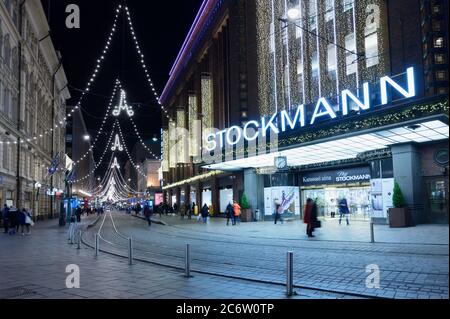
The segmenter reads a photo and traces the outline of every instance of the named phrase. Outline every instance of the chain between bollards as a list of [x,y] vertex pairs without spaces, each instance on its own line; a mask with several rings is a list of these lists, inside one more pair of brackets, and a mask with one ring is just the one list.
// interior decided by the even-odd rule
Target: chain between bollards
[[190,244],[186,244],[185,251],[185,277],[189,278],[192,277],[190,273],[190,258],[191,260],[190,253]]
[[132,243],[132,239],[131,236],[128,240],[129,248],[129,265],[132,265],[133,263],[133,250]]

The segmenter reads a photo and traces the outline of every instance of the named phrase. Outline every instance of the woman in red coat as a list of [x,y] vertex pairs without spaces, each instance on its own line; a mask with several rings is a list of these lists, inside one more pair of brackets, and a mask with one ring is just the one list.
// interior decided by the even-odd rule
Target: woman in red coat
[[307,224],[306,232],[309,238],[310,237],[314,237],[312,233],[314,229],[314,222],[313,209],[314,203],[312,199],[310,198],[308,198],[305,206],[304,213],[304,223]]

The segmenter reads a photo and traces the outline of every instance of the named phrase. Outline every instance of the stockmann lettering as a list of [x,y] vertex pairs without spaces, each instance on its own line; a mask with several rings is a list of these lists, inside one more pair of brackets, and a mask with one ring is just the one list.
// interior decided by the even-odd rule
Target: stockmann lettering
[[[212,133],[206,136],[207,148],[208,151],[214,151],[218,147],[223,148],[225,142],[229,146],[233,146],[241,143],[243,139],[249,142],[253,141],[261,137],[265,138],[270,130],[276,134],[287,131],[288,129],[293,130],[300,124],[300,127],[313,126],[319,118],[327,117],[333,119],[337,119],[337,113],[333,108],[328,99],[322,97],[316,103],[314,112],[311,119],[307,119],[304,105],[299,105],[293,118],[286,110],[274,114],[270,119],[262,117],[260,121],[248,121],[244,127],[234,126],[216,133]],[[414,72],[414,68],[412,67],[406,70],[407,82],[406,88],[394,81],[391,77],[387,76],[380,78],[380,84],[381,106],[389,104],[388,85],[405,98],[411,98],[416,96],[416,90]],[[372,109],[370,86],[368,82],[362,85],[363,96],[359,98],[349,90],[343,90],[341,93],[341,111],[343,117],[349,115],[349,105],[351,100],[360,110],[366,111]],[[276,124],[280,121],[281,123],[280,127]]]

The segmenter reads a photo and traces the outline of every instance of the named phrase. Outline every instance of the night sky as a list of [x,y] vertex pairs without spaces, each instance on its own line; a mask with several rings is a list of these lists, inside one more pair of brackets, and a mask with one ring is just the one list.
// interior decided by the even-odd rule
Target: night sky
[[[98,0],[41,0],[50,23],[51,33],[55,48],[61,52],[65,71],[67,76],[72,97],[67,105],[75,105],[80,95],[80,90],[84,89],[96,65],[96,61],[100,57],[113,23],[117,5],[124,1]],[[127,93],[128,103],[133,106],[135,113],[134,119],[144,140],[150,139],[156,134],[160,138],[161,113],[147,82],[127,25],[122,19],[127,14],[120,14],[118,22],[118,27],[109,51],[104,61],[90,93],[86,96],[82,105],[83,115],[90,135],[95,137],[105,113],[116,77],[120,79]],[[138,0],[125,1],[129,8],[137,37],[153,82],[160,95],[168,78],[169,72],[201,4],[202,0],[162,1]],[[65,23],[67,15],[66,6],[70,4],[76,4],[80,7],[81,17],[81,29],[67,29]],[[134,131],[130,129],[131,123],[123,114],[120,121],[130,151],[138,140]],[[108,137],[104,135],[94,153],[98,161]],[[110,119],[105,127],[106,131],[112,126],[113,120]],[[126,158],[126,154],[122,159],[123,165]],[[107,154],[106,161],[110,160]]]

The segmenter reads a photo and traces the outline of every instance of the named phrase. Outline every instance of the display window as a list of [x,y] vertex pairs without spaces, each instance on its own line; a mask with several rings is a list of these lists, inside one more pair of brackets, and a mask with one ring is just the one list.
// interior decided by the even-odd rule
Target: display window
[[226,189],[221,189],[220,192],[220,213],[225,213],[226,209],[226,208],[230,203],[233,204],[233,190],[232,188],[228,188]]
[[341,187],[333,186],[328,186],[323,188],[305,189],[302,190],[302,203],[305,204],[308,198],[310,198],[316,201],[318,208],[318,215],[325,217],[334,217],[339,215],[338,202],[340,198],[346,198],[352,218],[366,220],[370,218],[372,209],[371,206],[371,189],[370,184],[366,186],[351,186],[353,187],[345,186]]

